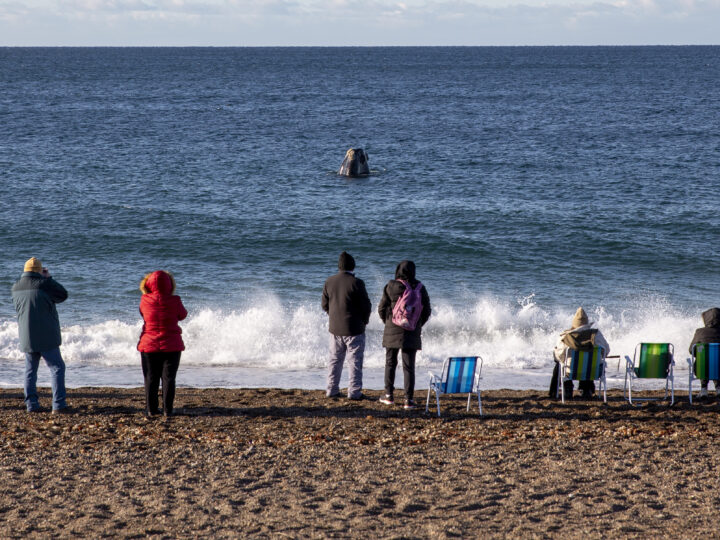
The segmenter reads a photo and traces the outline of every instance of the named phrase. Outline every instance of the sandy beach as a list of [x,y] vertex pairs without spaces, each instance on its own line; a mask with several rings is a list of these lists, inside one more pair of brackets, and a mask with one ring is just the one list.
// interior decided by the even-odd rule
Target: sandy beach
[[[68,391],[72,415],[26,414],[20,389],[0,390],[0,472],[3,486],[0,501],[0,536],[10,538],[82,537],[157,538],[219,537],[314,538],[546,537],[599,538],[701,537],[717,535],[717,484],[720,408],[716,401],[690,406],[684,394],[673,408],[655,404],[633,409],[624,404],[618,391],[611,392],[609,403],[577,401],[564,405],[533,391],[489,391],[484,394],[485,417],[466,412],[462,396],[443,397],[443,419],[378,404],[376,391],[360,402],[326,399],[321,391],[263,389],[245,390],[179,388],[177,399],[178,415],[169,420],[144,417],[142,389],[83,388]],[[42,389],[41,403],[49,405],[49,389]]]

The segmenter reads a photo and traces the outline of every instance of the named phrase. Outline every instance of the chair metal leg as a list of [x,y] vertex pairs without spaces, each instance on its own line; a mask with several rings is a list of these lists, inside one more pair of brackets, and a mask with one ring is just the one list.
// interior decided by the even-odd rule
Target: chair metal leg
[[429,411],[430,391],[431,393],[432,387],[433,386],[429,385],[426,402],[426,411],[424,412],[428,413]]
[[693,403],[692,398],[692,382],[693,384],[692,372],[689,377],[689,387],[688,392],[689,398],[689,402],[692,406]]
[[477,392],[478,400],[479,413],[482,417],[483,412],[482,414],[481,396],[481,392],[479,388]]
[[470,404],[472,393],[471,391],[468,395],[467,405],[466,410],[467,411],[469,412],[470,408]]
[[441,416],[440,411],[440,405],[439,396],[439,392],[436,390],[435,392],[437,404],[437,414],[439,418]]

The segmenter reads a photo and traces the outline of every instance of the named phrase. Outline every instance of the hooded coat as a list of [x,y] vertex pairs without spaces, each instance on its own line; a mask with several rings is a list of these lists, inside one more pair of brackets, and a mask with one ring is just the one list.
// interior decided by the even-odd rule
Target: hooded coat
[[690,354],[692,354],[694,345],[698,343],[720,343],[720,308],[712,308],[702,313],[702,317],[705,327],[696,330],[689,348]]
[[40,273],[32,272],[24,272],[21,277],[12,287],[12,297],[17,314],[19,334],[19,347],[22,352],[43,352],[53,350],[61,345],[61,332],[56,304],[64,301],[68,298],[68,294],[64,287],[50,277],[43,277]]
[[140,310],[144,323],[137,350],[145,353],[164,352],[179,352],[185,349],[181,335],[182,331],[177,322],[184,319],[188,315],[179,296],[173,294],[173,284],[169,275],[163,271],[155,271],[145,281],[145,288],[148,292],[143,295],[140,302]]
[[402,279],[408,282],[413,288],[419,283],[415,276],[416,269],[414,262],[405,260],[397,266],[394,280],[390,280],[384,288],[382,298],[378,306],[378,314],[385,325],[382,343],[383,347],[410,350],[418,350],[422,349],[421,334],[422,327],[428,321],[431,315],[431,308],[429,296],[424,286],[421,287],[422,312],[417,327],[413,331],[406,330],[392,322],[392,310],[405,289],[404,285],[398,280]]

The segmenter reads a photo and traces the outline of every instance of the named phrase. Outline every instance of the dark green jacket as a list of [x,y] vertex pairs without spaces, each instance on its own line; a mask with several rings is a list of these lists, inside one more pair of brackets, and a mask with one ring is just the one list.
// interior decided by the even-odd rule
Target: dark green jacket
[[51,278],[45,278],[41,274],[33,272],[24,272],[21,277],[12,287],[12,296],[18,318],[19,338],[19,344],[22,352],[42,352],[54,349],[61,345],[61,335],[59,319],[55,304],[65,301],[69,295],[64,287]]

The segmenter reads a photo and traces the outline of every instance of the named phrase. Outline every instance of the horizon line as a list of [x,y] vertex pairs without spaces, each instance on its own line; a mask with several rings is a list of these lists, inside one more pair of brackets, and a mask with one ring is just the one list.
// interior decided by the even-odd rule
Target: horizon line
[[718,47],[720,43],[700,43],[652,44],[546,44],[542,45],[536,44],[496,45],[375,45],[8,45],[0,44],[0,48],[547,48],[551,47],[558,48],[572,47],[581,48],[615,47],[619,48],[644,47]]

